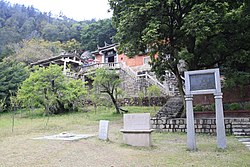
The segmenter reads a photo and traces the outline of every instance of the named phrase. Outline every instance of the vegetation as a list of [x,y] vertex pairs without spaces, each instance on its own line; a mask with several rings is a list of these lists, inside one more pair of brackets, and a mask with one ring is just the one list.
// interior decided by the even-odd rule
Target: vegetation
[[56,65],[51,65],[47,68],[36,68],[34,72],[31,72],[29,77],[23,82],[20,89],[18,90],[17,97],[23,107],[29,108],[32,107],[41,107],[43,106],[45,110],[45,114],[48,115],[52,113],[55,114],[67,112],[72,111],[77,109],[78,105],[82,103],[83,97],[86,93],[86,91],[84,88],[84,83],[80,80],[76,80],[65,77],[62,72],[62,68]]
[[[45,127],[45,121],[43,117],[35,115],[32,119],[24,117],[28,112],[23,111],[22,118],[18,110],[15,116],[15,131],[11,133],[11,113],[2,113],[0,116],[0,137],[1,141],[0,145],[1,157],[0,166],[16,166],[17,163],[19,167],[31,166],[52,166],[59,163],[62,166],[82,166],[83,163],[86,166],[168,166],[199,166],[203,167],[210,166],[236,166],[246,167],[250,165],[249,154],[249,150],[233,136],[227,136],[227,150],[220,150],[216,149],[216,137],[212,135],[200,134],[196,135],[198,151],[192,152],[186,150],[186,133],[166,133],[152,132],[152,141],[153,147],[149,148],[133,147],[124,145],[122,139],[122,134],[119,130],[123,127],[122,120],[122,115],[118,114],[114,114],[115,110],[105,109],[100,107],[95,115],[94,110],[87,112],[80,112],[70,113],[66,115],[55,115],[51,117],[51,123]],[[32,140],[32,138],[56,134],[63,132],[79,134],[98,134],[98,125],[100,119],[104,119],[109,120],[109,137],[110,141],[106,142],[101,141],[94,137],[74,142],[56,141],[50,141]],[[139,111],[144,112],[153,111],[153,107],[126,107],[132,113]],[[103,158],[96,158],[101,154]]]
[[78,22],[74,20],[70,19],[63,15],[59,15],[58,17],[52,17],[51,13],[43,13],[31,6],[27,7],[18,4],[12,5],[4,0],[0,0],[0,39],[1,37],[0,46],[0,60],[10,54],[10,50],[5,47],[10,44],[14,44],[19,43],[23,40],[28,41],[31,39],[40,39],[46,41],[64,43],[68,41],[75,40],[80,43],[81,48],[77,48],[79,52],[82,50],[95,50],[97,45],[104,46],[104,42],[111,43],[111,38],[115,33],[115,29],[112,27],[110,19],[100,20],[89,20]]
[[24,40],[16,44],[10,44],[5,47],[8,48],[10,54],[8,58],[6,59],[12,59],[17,61],[18,62],[23,62],[27,65],[28,65],[39,60],[45,59],[50,57],[59,55],[62,50],[60,42],[53,42],[45,41],[42,39],[32,39],[28,40]]
[[0,62],[0,72],[1,70],[0,77],[0,88],[1,112],[10,106],[10,98],[11,94],[9,93],[13,93],[15,95],[21,83],[28,77],[29,73],[24,64],[23,63],[19,63],[15,61],[6,59],[2,62]]
[[[132,57],[137,54],[148,51],[151,56],[152,62],[152,69],[159,76],[165,75],[165,71],[169,70],[175,74],[178,81],[178,87],[182,96],[184,96],[183,83],[183,69],[179,65],[180,60],[185,60],[185,70],[192,70],[219,67],[224,71],[227,80],[232,76],[236,76],[240,75],[244,78],[240,82],[249,83],[249,55],[250,51],[249,49],[250,29],[248,28],[250,25],[250,4],[248,0],[238,1],[201,1],[169,0],[165,1],[155,0],[146,1],[140,0],[136,1],[118,0],[109,0],[110,5],[113,10],[113,21],[117,31],[115,38],[120,44],[119,50]],[[235,82],[238,79],[234,78]]]
[[[149,99],[149,104],[150,106],[151,102],[152,97],[159,97],[161,95],[160,88],[159,87],[155,85],[151,85],[151,86],[147,88],[147,92]],[[153,104],[155,112],[156,112],[155,105],[154,101]]]
[[94,90],[99,92],[107,94],[110,98],[112,102],[115,107],[117,113],[120,113],[120,109],[117,103],[117,101],[116,96],[118,87],[121,82],[119,78],[119,76],[115,70],[111,70],[103,68],[100,68],[96,70],[95,75],[93,78],[94,82],[93,83]]

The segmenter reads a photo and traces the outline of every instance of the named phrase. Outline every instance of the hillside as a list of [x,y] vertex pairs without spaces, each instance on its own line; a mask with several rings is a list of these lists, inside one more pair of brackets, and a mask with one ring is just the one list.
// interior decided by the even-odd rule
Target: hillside
[[7,45],[19,43],[24,40],[37,39],[42,39],[46,41],[53,42],[57,42],[64,43],[73,39],[75,39],[80,45],[80,50],[95,50],[97,45],[101,46],[104,45],[104,42],[111,43],[111,38],[115,33],[115,29],[112,27],[110,19],[100,20],[89,20],[78,22],[74,20],[70,19],[63,15],[61,15],[56,18],[52,17],[51,13],[43,13],[31,6],[27,7],[17,4],[13,5],[8,2],[1,0],[0,5],[0,57],[4,57],[9,55],[9,51],[6,47]]

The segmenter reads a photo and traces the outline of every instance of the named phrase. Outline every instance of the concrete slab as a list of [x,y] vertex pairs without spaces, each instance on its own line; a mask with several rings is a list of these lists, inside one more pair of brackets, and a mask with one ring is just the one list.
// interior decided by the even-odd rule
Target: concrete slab
[[41,139],[54,140],[58,140],[73,141],[87,138],[92,137],[97,135],[91,134],[75,134],[66,132],[62,132],[62,133],[54,135],[40,137],[34,138],[32,139]]

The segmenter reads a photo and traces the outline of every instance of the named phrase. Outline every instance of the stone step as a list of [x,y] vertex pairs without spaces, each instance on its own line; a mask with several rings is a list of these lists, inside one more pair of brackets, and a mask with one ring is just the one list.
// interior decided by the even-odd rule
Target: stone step
[[250,134],[250,133],[238,132],[234,132],[232,133],[236,136],[242,136],[240,137],[245,136],[249,136]]
[[243,122],[232,122],[232,125],[244,125],[250,127],[250,122],[246,122],[242,121]]
[[248,125],[232,125],[232,128],[239,129],[239,128],[242,129],[250,129],[250,126]]

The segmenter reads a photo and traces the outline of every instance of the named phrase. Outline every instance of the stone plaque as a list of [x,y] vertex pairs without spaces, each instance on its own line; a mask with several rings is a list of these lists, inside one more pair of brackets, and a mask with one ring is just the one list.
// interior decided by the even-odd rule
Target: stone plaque
[[194,74],[189,76],[190,82],[190,91],[204,90],[211,89],[216,89],[215,82],[215,77],[214,73],[208,73],[206,74]]
[[98,135],[99,139],[104,140],[108,140],[108,135],[109,125],[109,121],[105,120],[100,120],[99,125],[99,137]]
[[138,113],[134,114],[124,114],[124,130],[147,130],[151,129],[150,122],[150,114],[148,113]]

